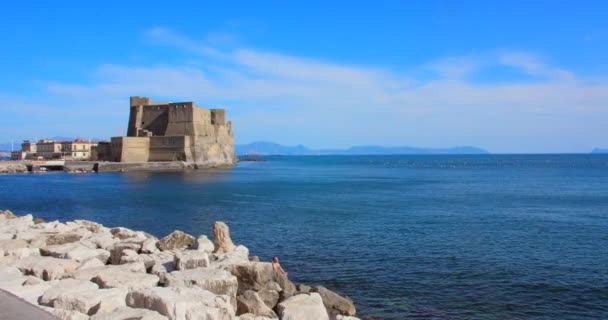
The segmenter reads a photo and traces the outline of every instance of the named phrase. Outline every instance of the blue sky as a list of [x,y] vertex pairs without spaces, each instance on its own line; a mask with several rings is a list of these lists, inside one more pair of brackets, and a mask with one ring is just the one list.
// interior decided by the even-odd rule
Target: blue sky
[[1,49],[0,108],[0,142],[58,136],[105,138],[126,133],[129,95],[142,95],[165,101],[192,100],[205,107],[226,109],[234,124],[236,143],[264,140],[288,144],[303,144],[316,148],[344,147],[366,144],[435,147],[474,145],[496,152],[586,152],[595,147],[608,146],[608,1],[381,1],[285,2],[129,2],[41,2],[4,3],[0,21]]

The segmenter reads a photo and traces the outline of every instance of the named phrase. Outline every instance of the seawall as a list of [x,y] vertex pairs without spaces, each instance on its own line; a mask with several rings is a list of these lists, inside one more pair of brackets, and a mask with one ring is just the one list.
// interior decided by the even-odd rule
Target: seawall
[[144,232],[120,227],[109,228],[97,223],[85,220],[45,222],[30,215],[16,216],[9,211],[0,211],[0,288],[61,319],[100,319],[251,320],[279,319],[284,320],[355,320],[355,306],[350,300],[320,286],[310,287],[303,284],[296,285],[268,262],[263,262],[251,255],[247,247],[233,243],[228,226],[221,222],[213,224],[213,242],[205,234],[195,237],[176,230],[162,239],[158,239]]

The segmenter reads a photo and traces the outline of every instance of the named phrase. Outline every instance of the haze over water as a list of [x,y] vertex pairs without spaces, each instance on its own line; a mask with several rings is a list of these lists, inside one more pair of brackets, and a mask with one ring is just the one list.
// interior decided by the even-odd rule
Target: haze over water
[[176,229],[195,235],[210,234],[213,221],[222,220],[230,225],[233,240],[248,247],[251,253],[267,261],[274,255],[280,256],[284,267],[295,283],[322,284],[352,297],[362,318],[401,319],[608,319],[608,155],[483,155],[479,156],[362,156],[270,157],[267,162],[244,162],[229,170],[176,173],[100,174],[69,175],[62,173],[0,176],[0,207],[20,214],[31,213],[49,220],[89,219],[111,226],[123,226],[146,231],[161,237]]

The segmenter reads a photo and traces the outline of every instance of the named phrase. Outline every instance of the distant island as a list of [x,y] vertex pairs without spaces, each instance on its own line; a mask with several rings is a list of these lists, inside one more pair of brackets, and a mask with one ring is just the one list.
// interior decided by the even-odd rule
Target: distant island
[[345,149],[312,149],[302,145],[290,146],[286,146],[271,142],[252,142],[254,143],[235,145],[236,155],[331,155],[385,155],[408,154],[414,155],[419,154],[423,155],[436,154],[488,154],[488,151],[477,147],[466,146],[447,148],[425,148],[409,147],[405,146],[401,147],[388,147],[368,145],[369,146],[355,146]]
[[594,154],[608,154],[608,148],[596,148],[591,152]]

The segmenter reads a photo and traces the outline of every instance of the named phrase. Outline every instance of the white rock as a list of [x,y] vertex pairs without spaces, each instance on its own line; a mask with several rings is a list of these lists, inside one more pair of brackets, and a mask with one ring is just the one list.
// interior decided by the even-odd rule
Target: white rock
[[218,296],[208,291],[198,288],[155,287],[131,291],[127,296],[127,305],[131,307],[148,309],[156,311],[172,320],[225,320],[236,319],[233,309],[226,296]]
[[166,275],[165,280],[165,285],[169,287],[198,287],[219,295],[225,295],[229,297],[232,306],[236,307],[236,296],[238,289],[238,279],[230,273],[224,270],[204,268],[199,268],[182,271],[175,271]]
[[97,248],[108,250],[110,250],[113,245],[119,242],[119,240],[112,238],[114,237],[110,234],[105,233],[102,233],[98,234],[94,234],[91,236],[87,238],[87,240],[93,243],[97,246]]
[[113,311],[115,309],[126,306],[125,300],[128,290],[123,288],[113,288],[111,289],[90,290],[85,292],[68,292],[60,294],[54,301],[54,307],[68,310],[72,310],[91,315],[97,313]]
[[79,266],[77,270],[82,270],[94,268],[104,267],[105,265],[106,264],[97,258],[91,258],[87,260],[82,262],[80,266]]
[[61,320],[87,320],[90,318],[87,315],[76,311],[71,310],[57,309],[52,309],[51,313]]
[[214,251],[214,246],[213,242],[208,239],[206,235],[201,235],[195,241],[193,249],[204,252],[211,253]]
[[92,258],[96,258],[105,264],[109,258],[110,254],[107,250],[101,249],[92,248],[82,243],[76,242],[74,243],[70,243],[59,245],[46,246],[46,247],[40,249],[41,254],[45,256],[50,256],[58,258],[67,259],[71,259],[78,262],[88,260]]
[[[129,289],[143,288],[157,286],[159,282],[159,277],[155,275],[138,272],[117,268],[106,268],[102,271],[93,279],[101,288],[131,288]],[[129,265],[138,265],[142,267],[145,273],[145,266],[141,263],[135,263]]]
[[134,251],[129,249],[123,251],[123,254],[120,259],[120,264],[122,264],[140,262],[144,263],[144,264],[147,270],[148,269],[155,265],[157,261],[153,255],[149,254],[138,254]]
[[103,313],[98,313],[92,316],[90,320],[167,320],[168,318],[158,313],[158,312],[146,309],[125,307],[121,307],[111,312]]
[[359,318],[352,316],[336,315],[335,319],[338,320],[360,320]]
[[132,250],[136,252],[140,250],[141,246],[135,243],[120,242],[113,245],[110,250],[111,255],[110,259],[111,263],[116,265],[120,264],[120,260],[123,255],[124,250]]
[[37,285],[45,282],[41,279],[33,276],[27,276],[27,279],[21,284],[24,286]]
[[48,281],[51,280],[60,278],[63,274],[74,271],[81,265],[77,262],[69,259],[61,259],[50,257],[34,257],[30,256],[30,257],[15,261],[13,265],[26,274],[30,274]]
[[231,251],[227,253],[217,253],[213,254],[213,261],[210,265],[210,267],[219,268],[225,268],[231,265],[249,263],[249,251],[247,247],[239,245]]
[[141,249],[142,253],[149,253],[147,254],[158,252],[159,250],[156,245],[157,241],[157,240],[153,238],[149,238],[143,241]]
[[209,257],[207,253],[199,251],[191,250],[187,250],[180,252],[176,253],[175,258],[175,265],[177,270],[185,270],[192,269],[209,266]]
[[39,303],[43,305],[49,306],[53,306],[54,301],[62,294],[71,293],[82,293],[88,291],[95,290],[99,289],[97,285],[89,281],[85,281],[72,279],[64,279],[59,281],[50,288],[44,292],[40,299]]
[[25,248],[27,248],[28,244],[28,242],[24,240],[18,239],[20,240],[16,240],[10,239],[12,240],[0,240],[0,250],[4,251],[6,253],[3,256],[13,250]]
[[281,320],[307,320],[311,319],[320,320],[329,320],[329,317],[323,303],[321,296],[317,293],[304,293],[293,296],[286,300],[278,304],[277,309],[279,316]]

